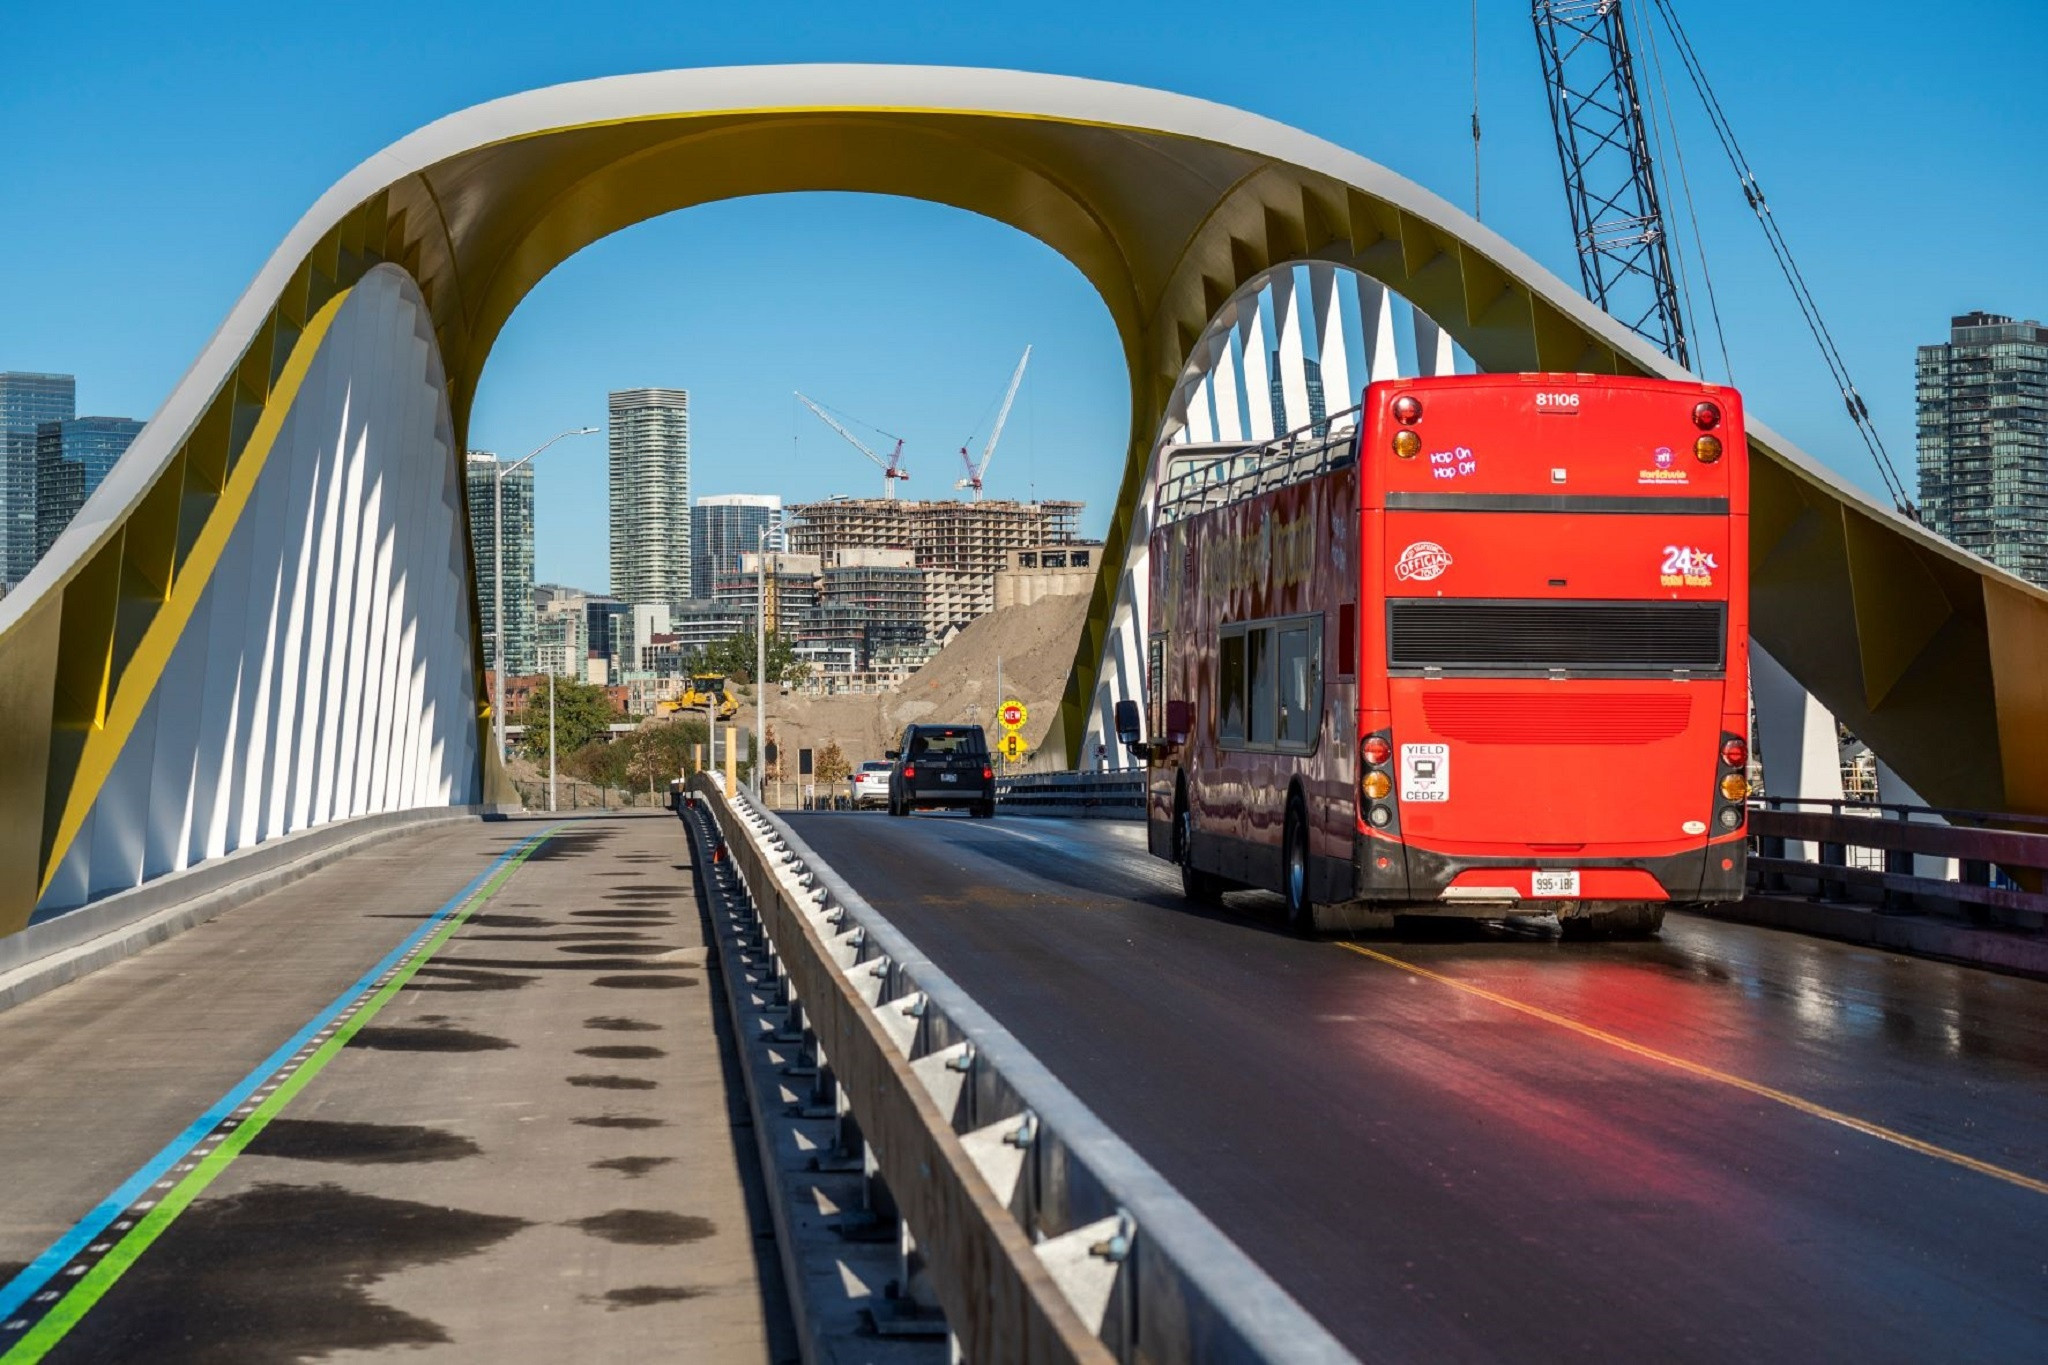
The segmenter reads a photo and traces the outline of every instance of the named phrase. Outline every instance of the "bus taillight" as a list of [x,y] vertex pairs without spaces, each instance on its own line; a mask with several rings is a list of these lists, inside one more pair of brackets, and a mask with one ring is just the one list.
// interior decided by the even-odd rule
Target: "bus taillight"
[[1712,402],[1703,401],[1696,404],[1692,411],[1692,418],[1696,426],[1703,431],[1712,429],[1721,422],[1722,414],[1720,408]]
[[1385,766],[1391,758],[1391,747],[1387,739],[1376,734],[1366,737],[1362,747],[1362,752],[1367,762],[1375,766]]
[[1404,425],[1412,425],[1418,422],[1422,415],[1422,407],[1418,399],[1410,395],[1402,395],[1394,400],[1391,411],[1396,421]]
[[1730,774],[1721,780],[1719,790],[1724,799],[1731,802],[1742,801],[1748,794],[1748,785],[1745,777],[1739,774]]
[[1419,436],[1411,430],[1403,429],[1394,434],[1392,447],[1398,458],[1411,459],[1420,454],[1421,444]]
[[1386,773],[1378,771],[1370,771],[1361,780],[1361,790],[1369,801],[1383,800],[1391,790],[1391,781]]
[[1695,456],[1701,462],[1707,464],[1715,463],[1721,458],[1723,451],[1722,441],[1712,435],[1703,435],[1695,442]]
[[1747,751],[1745,742],[1737,738],[1730,738],[1723,744],[1721,751],[1722,762],[1731,768],[1740,769],[1744,767],[1747,761]]

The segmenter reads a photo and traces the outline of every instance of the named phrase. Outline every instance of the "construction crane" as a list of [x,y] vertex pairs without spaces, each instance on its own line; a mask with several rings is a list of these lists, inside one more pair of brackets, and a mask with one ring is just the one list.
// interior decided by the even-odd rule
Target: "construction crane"
[[863,442],[818,404],[799,391],[794,396],[832,429],[883,470],[885,482],[885,496],[892,500],[896,497],[895,485],[897,481],[909,479],[910,473],[901,467],[904,439],[876,429],[882,436],[895,441],[895,447],[886,460]]
[[1010,381],[978,463],[970,458],[967,445],[963,444],[959,451],[967,476],[955,482],[956,489],[972,489],[974,502],[981,501],[984,476],[989,465],[1017,393],[1031,353],[1031,347],[1027,345]]
[[[1666,234],[1622,0],[1532,0],[1532,12],[1586,293],[1616,319],[1690,369],[1683,302],[1674,283]],[[1920,514],[1803,276],[1709,80],[1705,63],[1689,40],[1672,0],[1642,0],[1648,56],[1660,86],[1664,72],[1656,33],[1647,16],[1654,10],[1698,97],[1845,405],[1849,418],[1898,511],[1916,521]],[[1665,112],[1687,202],[1691,199],[1667,93]],[[1717,333],[1720,315],[1702,250],[1699,263]]]
[[1689,369],[1688,348],[1622,6],[1619,0],[1533,0],[1532,13],[1585,293],[1618,321]]

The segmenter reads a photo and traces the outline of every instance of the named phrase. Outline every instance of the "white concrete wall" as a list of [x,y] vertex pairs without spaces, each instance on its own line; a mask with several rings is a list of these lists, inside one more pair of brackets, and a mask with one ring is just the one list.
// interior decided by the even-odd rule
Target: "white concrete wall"
[[339,309],[192,618],[100,796],[38,905],[38,920],[224,853],[293,832],[361,815],[480,800],[468,556],[462,533],[458,462],[438,348],[415,284],[400,268],[382,265],[365,276]]

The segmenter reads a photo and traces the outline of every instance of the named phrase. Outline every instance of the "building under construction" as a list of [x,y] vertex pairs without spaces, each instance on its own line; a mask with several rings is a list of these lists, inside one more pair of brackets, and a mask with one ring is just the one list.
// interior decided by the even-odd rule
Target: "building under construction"
[[1082,501],[1023,502],[991,499],[980,501],[915,501],[876,498],[831,500],[792,506],[789,539],[791,551],[820,555],[828,566],[836,562],[839,551],[861,549],[910,549],[919,568],[961,571],[991,577],[1004,567],[1010,550],[1076,540]]

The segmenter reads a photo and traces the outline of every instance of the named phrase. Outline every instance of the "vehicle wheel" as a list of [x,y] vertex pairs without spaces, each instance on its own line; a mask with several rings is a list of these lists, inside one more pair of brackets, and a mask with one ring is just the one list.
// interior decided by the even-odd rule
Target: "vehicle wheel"
[[1308,937],[1314,933],[1313,903],[1310,888],[1310,870],[1306,819],[1298,801],[1290,801],[1283,839],[1282,888],[1286,906],[1286,919],[1289,930],[1299,936]]
[[995,814],[995,801],[991,799],[977,804],[971,808],[971,814],[973,818],[986,819],[992,819]]
[[1174,858],[1179,867],[1184,898],[1196,903],[1212,907],[1221,905],[1223,890],[1221,881],[1213,875],[1195,868],[1192,861],[1193,827],[1192,814],[1186,803],[1184,788],[1177,794],[1173,833]]
[[908,814],[907,806],[898,800],[893,791],[888,798],[887,811],[891,817],[902,817]]
[[1636,903],[1559,919],[1561,936],[1569,940],[1583,941],[1603,939],[1654,937],[1660,932],[1666,907],[1659,903]]

